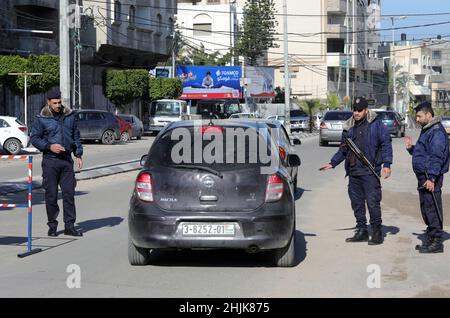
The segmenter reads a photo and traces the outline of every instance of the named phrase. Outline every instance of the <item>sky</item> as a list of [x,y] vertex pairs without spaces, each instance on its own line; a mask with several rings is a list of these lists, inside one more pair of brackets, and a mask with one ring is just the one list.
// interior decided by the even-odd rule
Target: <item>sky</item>
[[[382,15],[399,14],[447,13],[450,13],[450,4],[450,0],[381,0],[381,9]],[[444,24],[444,25],[429,27],[424,27],[402,30],[396,30],[396,39],[400,39],[400,33],[406,33],[408,40],[413,38],[418,39],[429,37],[436,38],[437,35],[447,35],[450,40],[450,24]],[[449,15],[435,16],[420,16],[408,17],[404,20],[395,21],[395,27],[418,25],[450,21],[450,14]],[[391,31],[385,31],[380,34],[383,41],[391,41],[392,37]],[[381,28],[383,29],[391,27],[391,21],[382,21]]]

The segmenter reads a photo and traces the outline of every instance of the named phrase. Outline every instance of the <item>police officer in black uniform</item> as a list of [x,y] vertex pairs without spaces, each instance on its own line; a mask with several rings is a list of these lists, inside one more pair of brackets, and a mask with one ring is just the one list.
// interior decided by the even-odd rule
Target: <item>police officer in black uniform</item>
[[47,104],[41,110],[40,114],[36,117],[32,127],[31,138],[31,143],[43,153],[42,165],[43,177],[43,186],[45,190],[45,197],[49,228],[48,235],[53,237],[57,236],[57,231],[59,208],[57,203],[58,195],[58,185],[61,187],[63,200],[64,218],[65,227],[64,234],[72,236],[82,236],[82,233],[75,228],[76,214],[74,198],[76,182],[74,173],[72,153],[76,156],[76,168],[81,169],[83,164],[82,160],[83,150],[80,140],[80,134],[76,124],[75,113],[69,108],[61,105],[60,91],[51,91],[47,97]]
[[[369,242],[369,245],[383,244],[382,223],[382,218],[380,205],[382,194],[380,181],[367,166],[362,163],[347,146],[345,143],[346,138],[351,139],[375,168],[379,176],[383,165],[383,174],[385,178],[389,178],[391,174],[391,165],[393,160],[391,138],[389,132],[374,111],[368,109],[368,101],[364,98],[360,97],[355,100],[352,106],[353,110],[353,115],[343,126],[342,142],[338,151],[328,164],[322,166],[320,170],[328,170],[334,168],[345,160],[345,167],[349,180],[348,192],[356,220],[356,231],[353,237],[346,239],[346,242]],[[366,203],[368,207],[370,216],[370,221],[373,231],[372,237],[369,241],[369,235],[367,227],[366,210]]]
[[445,173],[449,172],[449,165],[450,159],[447,133],[441,123],[441,119],[434,116],[434,112],[429,102],[424,102],[415,107],[416,115],[416,120],[422,127],[421,133],[416,145],[412,145],[412,139],[409,135],[405,137],[405,145],[408,151],[412,156],[412,162],[413,170],[417,177],[421,211],[424,222],[427,226],[426,233],[426,238],[422,245],[417,245],[416,248],[420,253],[441,253],[445,250],[442,241],[443,228],[442,203],[442,187]]

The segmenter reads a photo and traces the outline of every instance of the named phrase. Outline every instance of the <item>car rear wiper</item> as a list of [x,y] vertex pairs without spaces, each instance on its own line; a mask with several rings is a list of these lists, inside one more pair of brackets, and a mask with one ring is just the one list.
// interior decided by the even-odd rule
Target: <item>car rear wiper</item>
[[196,169],[206,171],[211,173],[221,178],[223,178],[223,174],[220,172],[214,169],[208,167],[196,165],[169,165],[169,167],[175,168],[186,169],[190,169],[194,170]]

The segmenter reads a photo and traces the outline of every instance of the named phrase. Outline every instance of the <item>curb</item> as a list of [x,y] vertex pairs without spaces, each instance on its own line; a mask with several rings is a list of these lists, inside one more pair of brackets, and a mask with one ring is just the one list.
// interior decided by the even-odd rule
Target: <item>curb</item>
[[[123,162],[118,163],[100,166],[91,167],[75,173],[75,177],[77,181],[88,180],[132,171],[138,170],[141,168],[140,164],[140,160],[135,160],[131,161]],[[25,178],[7,181],[0,183],[0,194],[3,195],[10,193],[15,193],[29,190]],[[40,177],[33,180],[33,190],[42,188],[42,178]]]

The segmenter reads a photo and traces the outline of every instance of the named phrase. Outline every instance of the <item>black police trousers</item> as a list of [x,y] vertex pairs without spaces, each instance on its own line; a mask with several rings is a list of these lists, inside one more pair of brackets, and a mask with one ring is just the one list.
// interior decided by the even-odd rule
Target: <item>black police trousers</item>
[[[424,221],[427,226],[428,235],[432,237],[441,238],[443,233],[433,198],[432,193],[424,188],[422,187],[427,180],[426,176],[421,174],[417,174],[418,184],[421,213]],[[440,211],[442,211],[442,188],[444,176],[439,174],[435,181],[435,197]]]
[[356,219],[358,229],[367,229],[366,204],[368,208],[370,216],[370,223],[373,230],[381,230],[382,222],[381,208],[380,204],[382,197],[381,185],[378,179],[373,175],[365,175],[361,176],[350,176],[349,178],[348,193],[351,201],[351,205]]
[[45,201],[49,228],[56,229],[58,224],[57,218],[59,214],[59,207],[57,202],[58,198],[58,184],[60,187],[62,192],[63,204],[63,219],[65,224],[65,228],[73,227],[76,219],[76,213],[74,200],[76,181],[73,166],[73,161],[71,157],[68,157],[64,159],[54,158],[44,156],[42,161],[43,181],[43,186],[45,190]]

